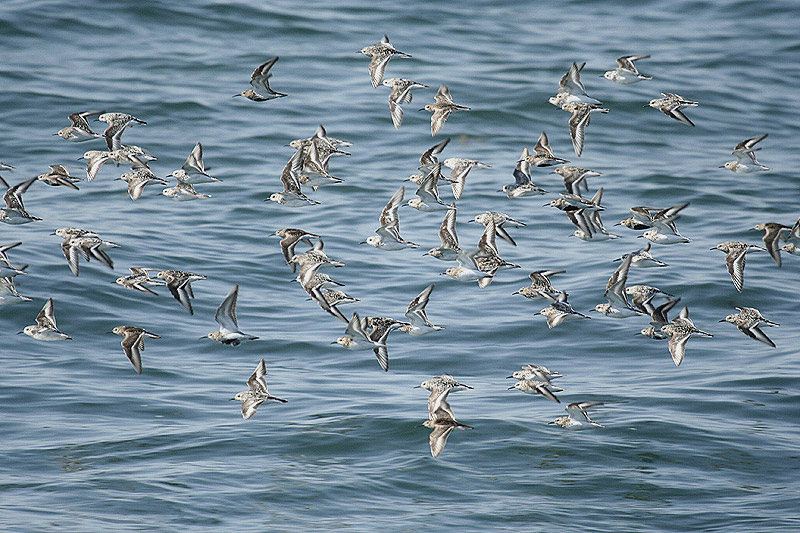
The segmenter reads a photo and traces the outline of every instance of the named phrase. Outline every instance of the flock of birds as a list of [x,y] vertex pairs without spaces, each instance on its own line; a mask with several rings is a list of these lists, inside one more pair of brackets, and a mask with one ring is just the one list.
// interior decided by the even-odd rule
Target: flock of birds
[[[440,273],[462,282],[476,282],[481,289],[488,286],[500,270],[522,268],[501,258],[497,238],[517,246],[508,228],[523,228],[526,224],[498,211],[487,211],[468,220],[485,227],[476,247],[461,247],[456,232],[457,202],[465,192],[466,180],[471,170],[491,168],[487,163],[465,158],[438,159],[449,143],[447,137],[420,155],[418,171],[406,180],[417,186],[415,197],[405,201],[406,187],[400,186],[379,214],[377,230],[360,243],[391,252],[420,246],[400,235],[399,211],[402,206],[445,215],[439,230],[441,245],[424,253],[438,260],[457,263]],[[629,217],[616,224],[642,233],[647,245],[615,260],[620,263],[611,275],[604,294],[605,300],[592,310],[610,318],[649,317],[650,325],[638,333],[655,340],[668,340],[668,350],[676,366],[683,362],[689,337],[713,335],[695,327],[686,306],[671,320],[668,315],[681,299],[650,285],[627,285],[629,270],[669,266],[651,254],[651,244],[668,245],[691,242],[676,227],[681,211],[690,204],[686,202],[665,208],[631,206]],[[360,302],[340,289],[341,285],[321,269],[346,265],[326,255],[322,236],[293,227],[276,230],[284,260],[307,295],[326,312],[347,324],[343,335],[332,342],[349,350],[372,350],[382,370],[389,371],[388,337],[394,330],[418,337],[445,329],[430,322],[425,311],[436,285],[430,284],[409,303],[404,321],[384,316],[361,316],[355,311],[348,320],[338,306]],[[603,187],[589,197],[587,179],[602,175],[598,172],[571,165],[567,159],[555,156],[544,131],[531,152],[526,145],[513,170],[514,181],[499,189],[509,200],[548,194],[531,180],[531,167],[552,167],[563,179],[565,191],[545,205],[562,210],[576,229],[573,236],[588,242],[621,238],[607,229],[601,220]],[[69,115],[70,125],[54,134],[70,142],[105,141],[107,150],[86,150],[86,181],[92,181],[107,162],[132,168],[115,179],[125,181],[130,199],[139,200],[149,182],[170,185],[149,168],[155,157],[139,146],[121,144],[126,128],[147,123],[127,113],[84,111]],[[342,149],[353,144],[330,136],[321,124],[311,137],[288,143],[295,151],[281,172],[282,189],[265,199],[290,208],[320,204],[303,193],[302,186],[313,189],[344,181],[330,174],[330,158],[351,155]],[[712,248],[724,252],[726,266],[736,291],[743,291],[746,253],[766,250],[781,267],[781,251],[800,256],[800,220],[791,226],[769,221],[753,228],[764,232],[763,246],[742,242],[723,242]],[[581,156],[591,115],[610,113],[600,102],[588,95],[580,77],[585,64],[573,63],[548,102],[570,114],[568,125],[575,155]],[[395,129],[403,123],[403,105],[412,102],[412,90],[429,86],[408,79],[383,77],[391,57],[412,57],[394,48],[386,35],[381,41],[358,51],[370,58],[369,69],[372,87],[389,86],[389,111]],[[419,387],[430,390],[428,403],[431,455],[439,456],[452,430],[473,428],[457,421],[448,400],[450,392],[472,388],[445,374],[423,381]],[[185,311],[192,314],[193,283],[207,277],[182,270],[162,270],[150,277],[151,268],[130,267],[130,275],[117,278],[115,283],[127,289],[156,295],[153,288],[164,285]],[[54,230],[72,274],[79,276],[81,259],[114,268],[108,251],[120,246],[87,229],[66,227]],[[551,329],[566,321],[590,319],[572,308],[566,291],[554,288],[550,278],[565,271],[549,269],[530,273],[531,284],[514,292],[531,300],[545,300],[548,305],[539,311]],[[77,190],[82,178],[73,176],[64,165],[50,165],[50,171],[11,186],[0,176],[6,188],[0,222],[14,225],[42,221],[26,211],[22,196],[36,181]],[[221,181],[206,172],[202,145],[198,142],[181,168],[167,175],[178,183],[161,191],[164,196],[181,202],[211,197],[194,190],[197,184]],[[239,286],[235,284],[215,312],[219,329],[203,337],[231,346],[259,338],[240,330],[236,310]],[[508,377],[517,380],[511,388],[561,403],[556,393],[564,390],[551,382],[562,375],[541,365],[528,364]],[[287,402],[268,393],[265,363],[263,358],[247,381],[248,389],[235,395],[245,420],[254,415],[259,406],[269,400]],[[0,245],[0,305],[31,301],[15,289],[14,278],[25,273],[26,266],[14,266],[7,253],[22,243]],[[760,327],[777,325],[754,308],[738,307],[739,312],[722,318],[752,339],[776,346]],[[123,337],[121,347],[137,373],[141,373],[145,338],[161,338],[141,327],[121,324],[110,332]],[[757,144],[768,135],[763,134],[738,142],[724,168],[737,173],[769,171],[756,159]],[[34,322],[20,332],[40,341],[59,341],[73,338],[57,328],[53,300],[49,298]],[[236,95],[258,103],[287,96],[270,88],[271,70],[278,60],[277,56],[256,67],[251,77],[251,88]],[[421,108],[431,113],[431,136],[437,135],[453,112],[471,110],[454,102],[447,85],[441,84],[432,103]],[[650,56],[632,55],[618,58],[616,67],[601,76],[620,85],[653,79],[637,71],[636,62]],[[682,110],[699,104],[669,92],[647,104],[685,125],[695,126]],[[588,411],[602,402],[574,402],[553,423],[565,428],[603,427],[589,418]],[[439,194],[440,181],[451,186],[453,201],[447,204]],[[93,131],[90,120],[108,124],[103,134]],[[15,169],[0,162],[0,173]],[[297,245],[310,247],[297,254]]]

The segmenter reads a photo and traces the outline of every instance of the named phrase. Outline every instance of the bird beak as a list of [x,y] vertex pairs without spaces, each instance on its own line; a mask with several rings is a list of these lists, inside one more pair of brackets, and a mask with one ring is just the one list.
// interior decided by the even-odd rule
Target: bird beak
[[243,96],[240,94],[236,94],[231,97],[234,97]]
[[422,254],[424,256],[429,255],[429,252],[424,252],[426,253]]
[[422,388],[421,385],[416,385],[418,386],[414,386],[413,388]]
[[637,238],[642,238],[645,236],[643,235],[638,235]]
[[329,343],[333,345],[334,344],[338,344],[337,341],[332,341],[334,342]]
[[617,222],[619,223],[615,223],[614,226],[617,226],[622,225],[622,222]]
[[511,376],[507,376],[506,379],[513,378],[513,375],[509,375]]
[[17,332],[17,334],[23,334],[24,332],[25,331],[21,331]]
[[504,189],[502,189],[495,191],[498,192],[506,192],[502,190]]
[[425,111],[425,109],[423,108],[421,108],[417,111]]
[[515,295],[520,293],[520,290],[518,290],[512,293],[511,294],[511,295]]
[[208,335],[205,335],[201,337],[197,340],[201,340],[209,337],[208,336]]
[[717,321],[721,323],[722,322],[726,322],[726,320],[724,319]]
[[506,390],[511,390],[517,388],[514,386],[510,387]]
[[727,168],[723,165],[721,166],[717,167],[719,168]]
[[639,332],[634,333],[634,335],[640,335],[642,334],[641,331],[637,331]]
[[233,401],[237,399],[235,398],[230,398],[229,401]]
[[358,244],[367,244],[367,241],[362,241]]

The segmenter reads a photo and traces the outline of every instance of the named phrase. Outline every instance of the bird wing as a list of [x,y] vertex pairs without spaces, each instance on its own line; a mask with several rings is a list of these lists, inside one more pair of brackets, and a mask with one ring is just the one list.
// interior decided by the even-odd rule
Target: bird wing
[[454,104],[449,89],[446,85],[442,84],[434,97],[435,102],[441,104]]
[[221,329],[233,332],[238,331],[238,323],[236,315],[236,306],[239,286],[237,283],[229,292],[217,309],[215,315],[215,321],[220,325]]
[[143,338],[144,332],[137,329],[138,330],[127,330],[125,336],[121,343],[124,352],[138,374],[142,374],[142,367],[140,350],[140,346],[143,346]]
[[401,186],[391,198],[383,210],[379,218],[379,221],[381,228],[388,228],[390,227],[399,228],[399,219],[398,210],[404,198],[405,187]]

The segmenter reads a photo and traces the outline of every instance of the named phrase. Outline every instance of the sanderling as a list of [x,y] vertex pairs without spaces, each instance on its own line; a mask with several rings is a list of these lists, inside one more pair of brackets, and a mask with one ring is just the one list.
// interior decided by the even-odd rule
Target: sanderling
[[[206,276],[179,270],[165,270],[157,273],[156,277],[164,281],[168,289],[172,295],[180,304],[183,308],[193,315],[193,310],[190,299],[194,297],[191,285],[191,282],[199,280],[206,279]],[[234,299],[234,307],[235,305],[235,297]]]
[[668,264],[653,257],[650,252],[651,246],[651,242],[648,242],[643,248],[629,254],[626,254],[621,257],[614,260],[615,261],[622,261],[627,255],[631,255],[631,268],[643,268],[666,267]]
[[93,181],[102,166],[109,161],[114,161],[116,152],[95,150],[91,150],[84,153],[80,159],[87,159],[87,181]]
[[740,312],[737,314],[729,314],[719,322],[728,322],[734,325],[743,333],[749,337],[769,345],[772,347],[777,347],[774,343],[759,327],[760,325],[771,326],[779,326],[779,324],[765,318],[758,309],[747,307],[735,307]]
[[719,250],[726,253],[725,263],[733,283],[738,292],[742,292],[744,280],[743,276],[744,272],[746,257],[746,253],[754,251],[766,251],[766,249],[758,246],[746,243],[733,241],[720,243],[710,250]]
[[282,228],[271,235],[281,236],[280,248],[287,264],[292,268],[292,272],[296,272],[296,264],[290,261],[294,254],[295,246],[301,241],[306,243],[310,246],[313,246],[311,239],[319,239],[320,235],[312,234],[301,229],[291,228]]
[[431,249],[423,255],[429,255],[438,259],[446,261],[453,261],[461,251],[458,242],[456,231],[456,216],[457,210],[447,210],[443,221],[438,232],[441,242],[441,247]]
[[691,101],[684,98],[679,95],[672,93],[662,93],[663,98],[651,100],[648,106],[659,110],[669,117],[689,126],[696,126],[681,110],[681,108],[699,106],[698,102]]
[[254,415],[258,407],[267,400],[274,400],[283,403],[288,401],[269,394],[265,377],[267,373],[264,359],[263,357],[253,373],[247,381],[248,387],[248,391],[239,392],[231,399],[242,402],[241,409],[243,418],[248,419]]
[[547,194],[547,192],[536,185],[532,182],[529,174],[527,174],[518,168],[514,168],[513,175],[516,183],[504,185],[498,192],[505,192],[508,198],[518,198],[526,196]]
[[585,212],[606,210],[600,203],[605,188],[601,187],[596,192],[591,199],[584,198],[583,196],[569,193],[559,193],[561,203],[555,200],[550,204],[558,208],[560,203],[572,206]]
[[420,110],[428,111],[432,113],[431,120],[431,135],[434,136],[440,131],[451,112],[461,110],[470,110],[471,108],[453,103],[449,89],[446,85],[442,84],[434,97],[435,102],[432,104],[428,104]]
[[37,340],[44,341],[56,341],[72,339],[73,338],[57,329],[54,313],[53,299],[51,297],[46,303],[36,318],[36,324],[27,326],[19,333],[23,333]]
[[12,171],[16,168],[11,165],[5,163],[1,161],[0,162],[0,171],[5,171],[12,170]]
[[479,285],[484,287],[491,283],[494,274],[487,273],[480,271],[476,263],[475,258],[481,251],[477,249],[472,249],[468,250],[462,250],[457,254],[456,259],[458,263],[458,267],[451,267],[446,269],[441,275],[447,275],[458,281],[478,281]]
[[568,296],[566,292],[561,291],[556,299],[550,298],[552,304],[536,313],[545,316],[547,320],[548,328],[552,329],[567,320],[586,319],[591,318],[574,310],[567,300]]
[[476,216],[467,222],[474,222],[479,223],[486,227],[490,220],[495,222],[496,235],[506,241],[515,246],[516,246],[516,242],[514,240],[502,226],[507,223],[516,227],[524,227],[526,224],[512,218],[504,213],[492,211],[488,211]]
[[487,168],[491,168],[491,166],[482,162],[475,160],[460,158],[449,158],[444,161],[444,166],[452,169],[449,178],[444,178],[451,183],[454,199],[458,200],[461,198],[465,184],[466,177],[473,168],[483,169]]
[[661,331],[661,327],[669,323],[668,314],[671,309],[682,299],[680,297],[673,300],[669,300],[657,307],[653,308],[650,313],[651,323],[650,321],[651,327],[644,328],[635,334],[640,334],[656,340],[662,340],[666,339],[670,336]]
[[144,167],[149,168],[148,163],[157,159],[158,158],[148,153],[141,147],[134,145],[122,145],[120,149],[112,152],[112,159],[118,167],[123,162],[130,163],[132,167]]
[[[685,239],[678,231],[675,223],[680,217],[679,212],[689,205],[689,201],[663,209],[659,209],[641,206],[630,207],[630,211],[633,216],[620,221],[617,225],[623,225],[634,230],[640,230],[650,228],[655,228],[661,234],[668,235],[672,234],[678,236],[678,240],[672,239],[661,239],[664,240],[674,240],[674,242],[689,242],[681,239]],[[670,244],[673,242],[664,242],[664,244]],[[655,210],[655,214],[651,213]]]
[[528,394],[539,394],[546,398],[558,403],[561,403],[554,393],[554,392],[549,389],[549,383],[547,382],[524,379],[518,381],[512,386],[507,389],[510,390],[516,389]]
[[625,292],[629,299],[630,305],[645,314],[650,315],[654,312],[654,306],[652,302],[655,298],[666,299],[673,298],[673,295],[655,287],[642,284],[630,286],[625,288]]
[[304,156],[298,178],[298,182],[311,187],[315,191],[324,185],[343,182],[344,180],[331,175],[328,170],[329,166],[329,160],[334,154],[339,153],[350,155],[349,153],[334,149],[336,151],[328,151],[323,155],[320,151],[316,142],[311,142],[307,148],[307,152],[303,151]]
[[109,150],[114,151],[122,149],[121,137],[125,129],[133,125],[132,123],[137,123],[146,126],[146,122],[128,114],[122,113],[101,113],[95,121],[107,122],[108,126],[103,133]]
[[443,450],[449,436],[453,430],[461,430],[474,429],[474,427],[456,421],[448,404],[448,409],[441,408],[431,415],[429,413],[429,419],[424,421],[422,425],[432,430],[429,439],[430,452],[433,458],[437,458]]
[[593,310],[612,318],[625,318],[642,314],[643,313],[629,303],[625,286],[632,257],[628,256],[622,261],[620,265],[611,276],[608,281],[604,295],[608,303],[597,304]]
[[413,97],[411,90],[418,88],[428,88],[428,86],[408,79],[398,78],[389,78],[382,81],[382,85],[392,88],[388,98],[391,117],[395,128],[399,128],[403,120],[403,110],[399,104],[410,103]]
[[454,392],[469,389],[473,389],[473,387],[459,382],[453,378],[453,376],[449,374],[443,374],[424,381],[419,385],[413,388],[423,388],[433,392],[438,392],[446,389],[449,392]]
[[113,269],[113,262],[105,251],[110,248],[121,247],[117,244],[103,239],[96,233],[88,230],[83,230],[75,228],[61,228],[54,233],[64,239],[61,245],[62,251],[70,269],[75,276],[79,276],[79,258],[82,256],[87,262],[93,258]]
[[18,225],[36,221],[41,221],[42,219],[31,215],[25,210],[22,198],[22,196],[27,190],[37,179],[35,177],[17,184],[13,186],[9,186],[7,182],[0,175],[0,182],[8,188],[3,197],[6,206],[0,210],[0,221],[7,224]]
[[594,98],[589,97],[580,78],[580,73],[586,62],[577,65],[574,61],[568,72],[563,75],[559,83],[559,88],[556,95],[549,98],[548,102],[560,108],[565,104],[575,102],[599,105],[602,103]]
[[104,114],[106,111],[84,111],[71,114],[68,116],[71,126],[64,128],[53,134],[55,136],[59,136],[66,140],[74,142],[81,142],[97,138],[103,138],[103,135],[97,133],[92,130],[87,119],[89,117]]
[[382,250],[399,250],[409,247],[416,248],[420,245],[404,239],[399,235],[399,219],[398,210],[403,200],[405,187],[401,186],[384,208],[379,218],[380,227],[375,230],[376,235],[371,236],[361,243],[365,243]]
[[409,323],[396,320],[392,318],[384,317],[366,317],[365,322],[370,331],[368,335],[369,340],[375,343],[373,350],[379,364],[384,371],[388,371],[389,362],[388,355],[388,350],[386,343],[388,336],[393,330],[398,329],[404,326],[410,326]]
[[74,184],[77,182],[82,181],[82,179],[70,175],[66,168],[62,165],[49,165],[51,172],[38,175],[36,179],[52,186],[63,186],[78,190],[80,189]]
[[496,225],[494,220],[489,220],[479,241],[477,247],[479,252],[474,256],[473,260],[478,269],[485,274],[482,278],[478,279],[479,288],[484,288],[491,283],[496,272],[502,269],[521,268],[520,265],[506,261],[500,257],[496,244]]
[[319,237],[310,250],[301,254],[297,254],[293,255],[290,261],[298,265],[302,268],[306,265],[312,265],[316,263],[322,263],[322,266],[329,266],[340,267],[345,266],[344,262],[329,258],[324,251],[324,242]]
[[569,415],[555,418],[550,424],[554,424],[566,429],[576,429],[594,426],[595,427],[605,427],[593,421],[588,417],[587,409],[594,407],[603,405],[603,402],[572,402],[565,409]]
[[441,153],[451,140],[450,138],[446,138],[428,149],[420,156],[419,160],[420,164],[417,170],[420,170],[424,173],[423,176],[427,176],[439,162],[439,161],[437,156]]
[[304,139],[297,139],[293,140],[287,145],[297,149],[305,148],[310,143],[314,143],[318,145],[318,149],[326,152],[329,151],[334,151],[346,155],[350,155],[349,153],[335,150],[338,146],[352,146],[352,142],[347,141],[335,138],[328,135],[326,130],[322,124],[319,124],[312,137]]
[[546,367],[539,365],[523,365],[521,370],[515,371],[505,379],[527,380],[543,382],[556,389],[555,392],[560,392],[564,390],[561,387],[555,386],[550,381],[564,376],[557,372],[552,371]]
[[552,172],[561,175],[563,179],[565,187],[568,193],[581,196],[581,187],[583,186],[588,193],[588,186],[585,180],[589,177],[600,176],[602,173],[574,166],[561,166],[554,169]]
[[[620,236],[609,232],[604,226],[600,217],[599,209],[592,210],[578,209],[573,206],[567,206],[564,210],[569,219],[578,228],[571,234],[585,241],[600,241],[620,238]],[[600,205],[604,189],[600,188],[590,200],[591,204]]]
[[238,94],[233,95],[234,97],[243,96],[249,100],[258,102],[265,101],[287,96],[286,94],[277,92],[271,89],[269,83],[269,79],[271,76],[270,70],[278,60],[279,56],[268,60],[255,68],[251,76],[250,84],[253,88],[245,90]]
[[199,199],[210,198],[212,195],[200,193],[195,190],[194,186],[188,183],[179,180],[175,186],[163,189],[161,194],[176,201],[189,201]]
[[373,45],[367,46],[356,52],[361,53],[371,58],[369,68],[372,85],[376,89],[383,79],[384,72],[389,60],[394,55],[411,58],[411,55],[400,51],[394,48],[390,42],[388,36],[384,35],[380,42]]
[[154,338],[161,338],[161,337],[142,328],[134,326],[117,326],[110,332],[123,337],[121,345],[125,354],[138,374],[142,373],[141,351],[144,351],[145,347],[144,341],[145,337]]
[[584,144],[585,133],[585,129],[590,123],[590,117],[592,113],[608,113],[610,110],[594,104],[578,103],[564,103],[562,109],[572,114],[569,120],[569,126],[573,147],[577,156],[581,156]]
[[484,288],[491,284],[494,276],[498,270],[506,268],[520,268],[520,266],[506,261],[500,258],[496,246],[496,226],[493,220],[489,220],[476,248],[468,250],[462,250],[455,256],[459,266],[446,269],[441,275],[447,275],[458,281],[473,281],[477,280],[479,288]]
[[435,285],[431,284],[422,291],[409,305],[405,314],[411,324],[399,326],[399,330],[410,335],[419,336],[435,331],[444,329],[444,327],[435,325],[428,320],[425,309]]
[[22,244],[22,241],[9,244],[0,246],[0,278],[10,278],[20,274],[25,274],[24,270],[28,265],[24,265],[19,267],[13,267],[6,252]]
[[206,173],[203,158],[203,148],[199,141],[194,147],[181,168],[172,172],[168,177],[174,177],[180,182],[186,183],[192,185],[209,182],[217,182],[221,180]]
[[332,306],[359,302],[359,299],[351,296],[340,290],[328,288],[323,288],[322,291],[324,297],[327,303]]
[[629,84],[636,83],[643,80],[651,80],[653,77],[644,75],[638,72],[635,62],[639,60],[649,58],[649,55],[629,55],[620,57],[616,61],[619,66],[611,70],[607,71],[601,76],[616,83],[623,84]]
[[135,167],[129,172],[124,173],[116,179],[124,181],[128,184],[127,188],[130,198],[135,201],[141,197],[144,187],[153,180],[164,185],[168,185],[168,182],[157,176],[147,167]]
[[239,328],[236,313],[236,306],[239,286],[237,283],[229,292],[216,311],[215,316],[215,320],[220,326],[220,330],[212,332],[201,338],[209,338],[226,345],[237,346],[244,341],[255,340],[259,337],[243,333]]
[[320,203],[309,198],[301,192],[300,185],[298,178],[292,171],[293,164],[300,159],[303,150],[298,150],[284,167],[281,173],[280,178],[284,188],[282,192],[273,193],[266,199],[287,207],[301,207],[309,205],[317,205]]
[[6,305],[10,305],[21,302],[33,301],[32,299],[19,294],[16,289],[12,277],[2,277],[0,280],[0,306]]
[[127,289],[140,291],[155,295],[158,294],[147,287],[165,285],[165,282],[157,279],[156,280],[149,278],[149,271],[155,269],[139,267],[130,267],[129,269],[131,273],[129,276],[120,277],[115,280],[115,283],[118,284]]
[[558,165],[570,162],[561,158],[555,157],[551,148],[546,132],[543,131],[534,147],[534,154],[523,158],[528,163],[538,167],[542,167]]
[[321,308],[335,317],[347,323],[348,319],[338,310],[337,302],[331,303],[322,292],[323,287],[327,285],[330,278],[326,279],[318,275],[318,270],[324,263],[309,263],[301,267],[296,279],[307,293]]
[[678,317],[674,318],[670,323],[662,326],[661,331],[669,336],[668,347],[674,363],[678,367],[684,359],[687,341],[694,334],[704,337],[713,337],[713,335],[698,329],[689,317],[688,307],[684,307],[681,311]]
[[353,313],[352,317],[347,326],[344,335],[338,338],[330,344],[338,344],[349,350],[366,350],[373,349],[375,353],[379,363],[384,370],[388,372],[388,355],[385,342],[390,330],[387,328],[384,332],[385,334],[382,340],[373,340],[371,335],[368,335],[365,329],[365,324],[362,322],[357,313]]
[[512,294],[520,294],[529,299],[538,299],[536,298],[551,299],[547,298],[560,292],[552,287],[549,277],[557,274],[567,272],[564,270],[538,270],[530,273],[531,285],[519,289]]
[[419,186],[415,193],[418,198],[413,198],[408,201],[407,205],[420,211],[429,212],[445,210],[446,209],[451,210],[456,208],[455,203],[446,204],[440,199],[438,189],[438,181],[441,175],[442,163],[437,163],[424,179]]
[[779,249],[781,239],[786,240],[786,238],[782,233],[784,229],[791,229],[787,226],[779,223],[769,222],[756,224],[753,229],[766,232],[762,238],[768,252],[779,267],[781,267],[780,247]]
[[736,158],[736,160],[727,162],[719,168],[726,168],[736,173],[747,173],[772,170],[770,168],[758,162],[754,152],[760,150],[760,147],[756,148],[755,145],[762,140],[769,134],[763,134],[746,139],[738,143],[735,147],[732,153]]
[[666,244],[687,243],[692,241],[688,238],[679,234],[670,234],[662,233],[657,229],[651,229],[638,236],[639,237],[645,238],[654,243],[666,245]]

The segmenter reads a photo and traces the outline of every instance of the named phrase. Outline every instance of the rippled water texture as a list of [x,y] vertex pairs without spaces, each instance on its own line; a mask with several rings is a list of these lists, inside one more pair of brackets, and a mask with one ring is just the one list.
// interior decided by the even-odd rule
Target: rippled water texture
[[[160,195],[153,184],[133,203],[116,177],[126,169],[105,165],[96,180],[75,191],[35,184],[25,195],[26,208],[42,222],[0,228],[0,243],[24,242],[10,253],[14,263],[30,265],[17,288],[34,301],[0,308],[0,528],[7,530],[395,530],[792,531],[800,530],[798,303],[800,258],[785,254],[780,270],[765,252],[749,255],[743,294],[736,293],[715,244],[732,239],[761,244],[754,224],[771,221],[792,225],[799,215],[797,114],[800,5],[796,1],[734,2],[599,2],[583,1],[521,3],[465,2],[436,7],[431,2],[320,4],[293,2],[3,2],[0,6],[0,159],[17,168],[2,175],[13,184],[46,171],[49,164],[69,164],[101,143],[72,144],[50,134],[67,125],[66,115],[87,109],[127,112],[149,122],[125,131],[124,142],[143,146],[159,158],[150,167],[161,177],[180,166],[196,142],[203,142],[206,164],[223,182],[197,186],[212,199],[177,204]],[[676,369],[664,344],[634,335],[647,320],[594,318],[550,329],[536,312],[545,305],[512,295],[535,269],[566,269],[552,281],[568,292],[574,308],[585,313],[600,302],[615,258],[642,245],[637,233],[618,226],[620,240],[590,243],[567,237],[574,229],[561,212],[542,205],[550,196],[508,200],[501,192],[523,147],[545,130],[557,155],[604,174],[590,180],[590,188],[605,187],[603,218],[609,227],[636,205],[664,207],[690,200],[678,226],[693,242],[652,250],[669,268],[631,271],[629,284],[648,283],[682,297],[697,325],[715,338],[690,340],[685,362]],[[448,265],[421,254],[436,245],[441,215],[401,208],[401,233],[421,249],[385,252],[357,244],[376,229],[378,214],[427,147],[447,136],[454,138],[442,156],[477,158],[493,168],[471,172],[457,210],[461,246],[474,246],[482,228],[465,222],[484,210],[503,211],[529,225],[511,230],[519,246],[498,242],[502,256],[523,268],[501,272],[486,290],[439,275]],[[361,301],[342,312],[401,317],[410,301],[427,284],[436,283],[427,315],[446,330],[423,337],[389,336],[390,372],[383,373],[370,352],[350,352],[330,344],[345,328],[304,297],[269,233],[294,226],[323,235],[328,253],[348,264],[330,273]],[[319,122],[335,137],[350,140],[352,156],[331,161],[331,172],[346,182],[310,193],[320,206],[292,210],[262,200],[281,188],[279,174],[290,155],[289,140],[310,136]],[[582,81],[612,112],[592,118],[582,158],[573,156],[565,114],[546,102],[572,61],[587,62]],[[411,78],[432,88],[417,91],[399,131],[391,127],[386,87],[371,88],[365,57],[355,52],[385,34],[412,59],[392,59],[385,76]],[[444,371],[475,388],[449,397],[456,417],[476,429],[454,433],[438,460],[429,454],[425,391],[412,386]],[[157,298],[112,284],[130,266],[185,269],[208,277],[195,283],[194,316],[184,312],[162,287]],[[53,230],[67,225],[92,229],[122,246],[110,251],[116,270],[85,262],[78,279],[69,272]],[[239,325],[261,339],[233,348],[197,338],[215,329],[214,310],[231,287],[239,283]],[[528,362],[562,371],[562,405],[511,390],[505,376]],[[238,402],[230,402],[263,356],[271,392],[289,403],[262,405],[253,419],[242,421]],[[741,305],[756,307],[781,326],[768,331],[778,348],[755,342],[719,319]],[[737,141],[766,132],[759,158],[771,171],[740,176],[721,168]],[[262,103],[230,98],[247,87],[254,66],[279,55],[271,84],[289,97]],[[136,324],[162,336],[147,341],[141,377],[132,370],[110,328]],[[59,327],[75,340],[48,344],[17,334],[53,296]],[[442,82],[469,111],[453,114],[435,140],[430,138],[429,113],[419,112]],[[592,415],[604,428],[570,432],[549,424],[569,401],[605,401]],[[654,80],[624,87],[599,78],[620,55],[651,54],[638,67]],[[665,90],[701,102],[685,112],[698,126],[692,129],[643,106]],[[534,168],[533,181],[551,192],[561,190],[560,177]]]

